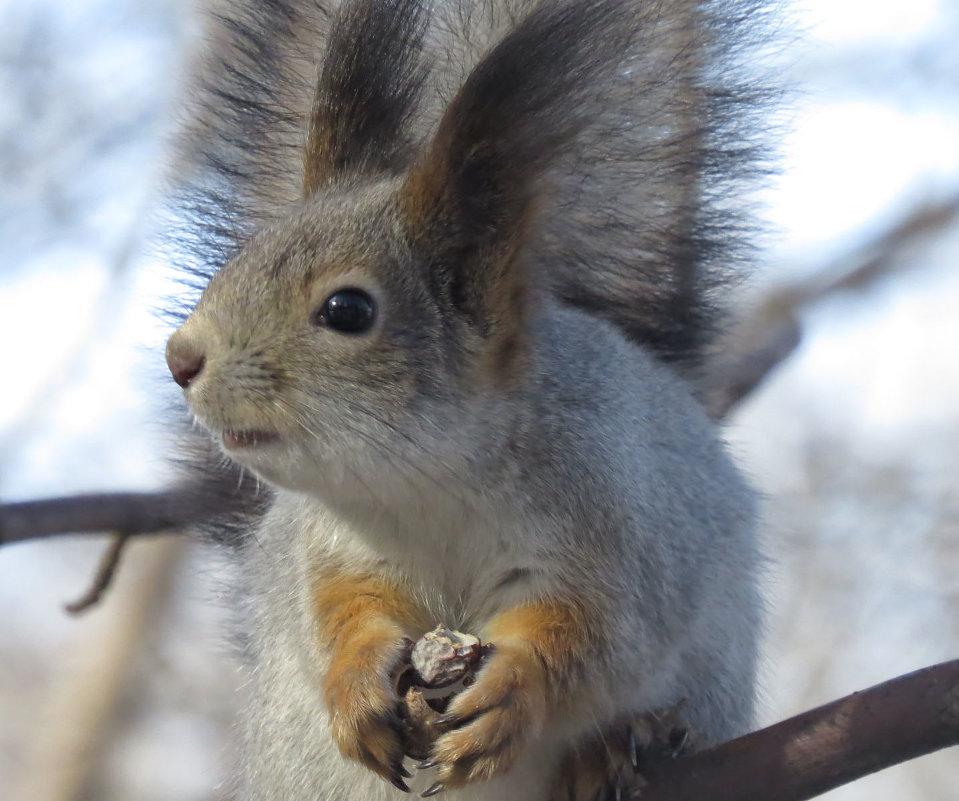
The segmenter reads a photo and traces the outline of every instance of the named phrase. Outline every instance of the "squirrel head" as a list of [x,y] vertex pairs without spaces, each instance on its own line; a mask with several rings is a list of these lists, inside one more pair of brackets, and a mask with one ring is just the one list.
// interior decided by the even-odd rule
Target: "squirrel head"
[[474,288],[451,272],[438,270],[427,247],[418,243],[404,209],[405,182],[389,180],[375,184],[329,190],[309,200],[294,214],[258,232],[236,256],[215,274],[192,314],[167,342],[167,362],[198,421],[219,439],[228,455],[280,485],[306,489],[317,467],[371,471],[369,462],[392,457],[402,462],[421,455],[407,452],[420,441],[426,450],[423,428],[433,426],[468,396],[504,391],[522,379],[525,348],[525,294],[520,271],[504,270],[499,284]]
[[585,123],[597,75],[616,66],[623,38],[616,1],[546,3],[533,12],[478,64],[445,110],[429,142],[416,148],[407,133],[426,74],[421,57],[426,15],[415,0],[364,0],[346,4],[334,20],[314,99],[304,157],[304,200],[292,214],[263,228],[212,279],[194,311],[167,344],[167,361],[195,416],[235,459],[281,486],[307,490],[331,470],[367,471],[370,464],[430,457],[430,445],[452,427],[470,427],[468,404],[474,398],[508,396],[522,386],[529,363],[529,324],[537,297],[523,252],[533,221],[539,176]]

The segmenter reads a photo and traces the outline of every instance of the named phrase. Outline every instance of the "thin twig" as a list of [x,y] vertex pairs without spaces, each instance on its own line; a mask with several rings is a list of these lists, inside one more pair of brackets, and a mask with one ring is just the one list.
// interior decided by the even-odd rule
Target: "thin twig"
[[110,585],[118,568],[123,550],[130,538],[130,534],[119,533],[113,535],[103,554],[91,586],[83,596],[74,602],[65,605],[65,610],[72,615],[77,615],[96,605]]
[[706,376],[706,404],[715,420],[723,418],[762,383],[775,367],[787,358],[800,343],[801,331],[798,321],[803,311],[829,297],[843,291],[862,291],[894,272],[911,264],[903,255],[923,238],[943,231],[959,219],[959,194],[939,202],[926,204],[912,210],[892,224],[879,236],[801,282],[782,287],[770,293],[751,316],[743,320],[719,347]]

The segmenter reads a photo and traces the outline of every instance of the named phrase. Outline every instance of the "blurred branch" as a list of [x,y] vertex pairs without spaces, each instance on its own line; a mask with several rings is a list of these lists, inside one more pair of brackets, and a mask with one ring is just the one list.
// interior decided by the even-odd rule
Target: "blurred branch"
[[714,419],[722,419],[763,382],[775,367],[790,355],[801,341],[801,328],[798,321],[802,311],[842,291],[863,291],[894,272],[911,264],[904,258],[906,251],[924,238],[941,232],[959,220],[959,193],[942,201],[923,205],[904,215],[879,236],[801,282],[785,286],[771,292],[758,306],[755,312],[736,327],[714,356],[706,377],[706,404]]
[[759,386],[772,371],[792,354],[801,341],[801,331],[795,308],[774,304],[771,296],[755,313],[737,326],[720,352],[713,356],[707,370],[704,403],[713,420],[722,420]]
[[945,200],[919,206],[898,220],[878,237],[814,276],[808,282],[788,288],[784,293],[793,293],[793,306],[806,305],[842,290],[860,290],[870,287],[876,280],[886,276],[902,265],[903,252],[923,237],[939,233],[959,218],[959,194]]
[[157,534],[197,525],[227,509],[222,498],[213,494],[205,504],[202,495],[194,489],[175,489],[156,493],[113,493],[72,496],[10,504],[0,504],[0,546],[56,535],[71,533],[83,534],[90,533],[101,534],[112,531],[127,535]]
[[953,660],[888,681],[714,748],[670,761],[661,761],[641,769],[649,783],[640,794],[642,801],[698,801],[705,798],[720,798],[724,801],[804,801],[873,772],[959,743],[959,660]]
[[118,568],[123,551],[131,535],[127,534],[115,534],[105,550],[91,586],[84,595],[74,602],[65,605],[65,611],[73,615],[79,614],[96,605],[104,593],[110,586]]
[[128,555],[128,563],[115,588],[113,602],[77,624],[78,628],[71,651],[60,663],[56,680],[40,708],[36,710],[33,730],[22,735],[27,749],[11,788],[4,796],[14,801],[80,801],[90,797],[90,786],[116,723],[121,696],[127,690],[133,658],[142,650],[145,637],[155,630],[173,586],[173,579],[184,549],[182,539],[169,538],[162,541],[136,544]]

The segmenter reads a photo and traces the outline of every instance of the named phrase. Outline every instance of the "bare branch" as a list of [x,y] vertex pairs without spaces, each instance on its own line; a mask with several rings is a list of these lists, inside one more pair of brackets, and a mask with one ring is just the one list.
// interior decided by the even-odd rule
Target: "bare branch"
[[959,194],[939,202],[929,203],[915,208],[892,224],[885,232],[814,276],[807,282],[786,291],[794,295],[793,306],[807,305],[840,291],[865,289],[903,265],[902,258],[905,252],[924,237],[940,233],[959,219]]
[[143,652],[145,638],[155,631],[175,585],[174,578],[184,552],[184,542],[176,538],[132,544],[109,603],[97,614],[76,622],[78,632],[57,664],[52,682],[22,734],[24,752],[12,777],[4,776],[4,801],[77,801],[102,796],[90,789],[103,760],[130,682],[133,660]]
[[700,801],[705,798],[720,798],[724,801],[804,801],[844,784],[890,766],[959,743],[959,660],[953,660],[888,681],[717,747],[671,761],[644,766],[643,773],[650,783],[641,794],[642,801]]
[[706,380],[706,407],[713,420],[722,420],[762,383],[775,367],[787,359],[801,342],[801,329],[794,310],[785,306],[779,307],[769,304],[761,307],[756,314],[742,323],[720,353],[713,357]]
[[100,534],[113,531],[129,535],[156,534],[198,524],[228,509],[221,496],[211,497],[208,505],[203,505],[196,490],[174,490],[155,493],[109,493],[74,496],[0,505],[0,546],[54,535],[72,533],[93,533]]
[[803,310],[841,291],[863,291],[896,270],[910,265],[903,255],[924,237],[940,233],[959,219],[959,193],[941,202],[927,204],[914,209],[898,220],[879,236],[821,270],[803,282],[785,286],[772,292],[759,306],[754,314],[742,322],[720,346],[706,377],[706,404],[714,420],[723,418],[761,383],[777,365],[787,358],[798,345],[801,337],[798,320]]
[[98,604],[103,594],[109,587],[116,573],[125,546],[130,538],[130,534],[115,534],[105,550],[91,586],[81,598],[65,605],[65,611],[73,615],[79,614]]

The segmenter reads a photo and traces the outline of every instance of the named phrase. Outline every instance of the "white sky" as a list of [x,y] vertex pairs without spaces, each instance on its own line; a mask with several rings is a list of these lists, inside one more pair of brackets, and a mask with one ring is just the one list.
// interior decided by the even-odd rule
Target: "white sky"
[[811,36],[827,43],[842,46],[866,42],[884,41],[894,43],[921,35],[932,25],[946,0],[796,0],[789,4],[795,8],[800,22],[806,26]]

